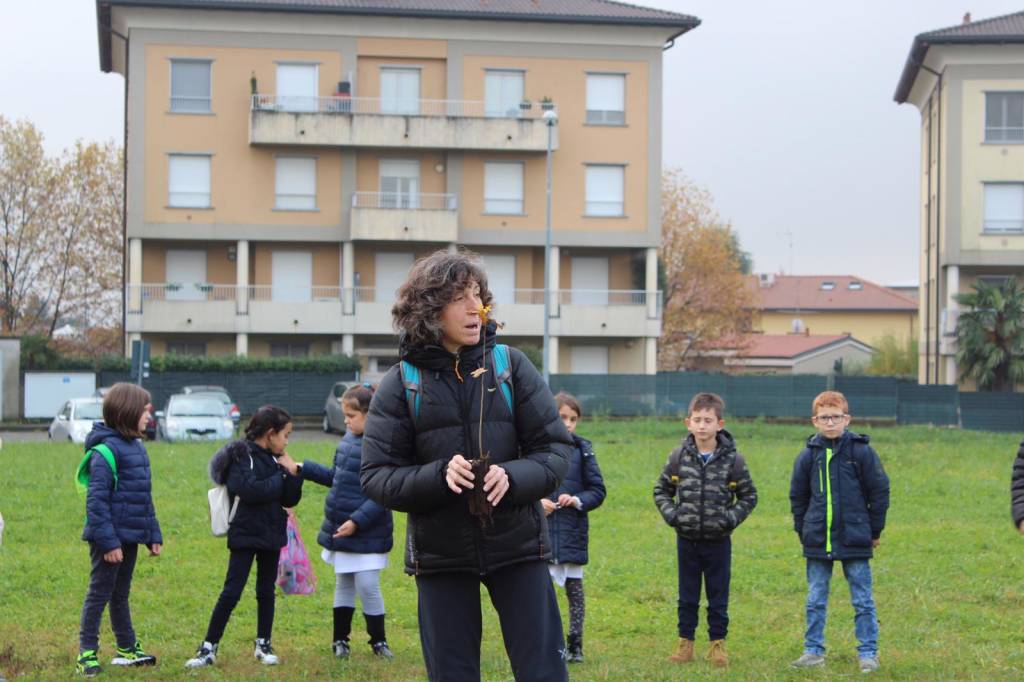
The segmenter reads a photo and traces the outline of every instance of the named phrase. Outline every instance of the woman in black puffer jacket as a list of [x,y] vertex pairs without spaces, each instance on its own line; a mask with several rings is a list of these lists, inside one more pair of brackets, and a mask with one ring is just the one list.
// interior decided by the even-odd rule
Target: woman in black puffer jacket
[[[408,513],[405,571],[416,576],[421,644],[430,680],[479,680],[479,646],[481,634],[480,583],[487,588],[500,620],[506,649],[516,680],[567,680],[561,622],[546,563],[551,554],[541,500],[555,490],[565,474],[572,442],[557,413],[552,395],[529,360],[517,349],[508,349],[508,377],[497,376],[499,364],[495,359],[495,325],[484,318],[492,297],[480,262],[469,254],[440,251],[414,264],[391,313],[401,336],[401,359],[419,370],[419,383],[404,384],[401,364],[392,368],[380,383],[366,420],[361,481],[366,495],[389,508]],[[489,456],[474,476],[470,461],[482,455]]]
[[287,543],[287,508],[297,505],[301,498],[302,479],[297,476],[297,465],[285,451],[293,428],[291,416],[278,406],[263,406],[256,411],[246,429],[246,439],[229,443],[214,455],[210,463],[210,475],[215,483],[226,486],[234,507],[237,497],[237,510],[230,524],[227,539],[230,556],[224,586],[210,619],[206,636],[193,658],[186,662],[186,668],[196,668],[214,665],[220,641],[232,612],[240,598],[255,560],[257,567],[257,633],[254,655],[264,665],[275,665],[278,661],[271,644],[275,604],[275,582],[280,551]]

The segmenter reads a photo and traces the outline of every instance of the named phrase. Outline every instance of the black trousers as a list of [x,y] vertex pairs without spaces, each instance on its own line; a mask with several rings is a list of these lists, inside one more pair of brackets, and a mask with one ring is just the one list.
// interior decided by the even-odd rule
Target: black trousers
[[104,554],[95,543],[89,542],[92,568],[88,590],[81,613],[80,630],[80,651],[98,650],[99,632],[103,611],[109,605],[110,620],[118,647],[132,648],[137,640],[130,613],[129,598],[138,551],[138,544],[127,544],[122,546],[123,559],[121,563],[108,563],[103,558]]
[[729,537],[715,541],[694,541],[677,537],[679,595],[678,606],[678,631],[681,638],[693,640],[698,622],[698,612],[700,603],[702,579],[707,598],[707,620],[710,640],[726,639],[728,627],[728,608],[731,567],[731,541]]
[[561,617],[546,562],[533,561],[514,565],[484,576],[467,573],[446,573],[417,577],[419,622],[421,643],[429,680],[433,682],[476,682],[480,680],[480,648],[482,633],[480,585],[485,585],[498,616],[506,649],[515,679],[520,682],[564,682],[568,680]]
[[205,640],[211,643],[219,643],[225,630],[230,617],[242,594],[254,561],[257,565],[256,589],[257,609],[257,637],[270,640],[272,634],[275,606],[275,584],[279,555],[279,550],[266,551],[254,550],[231,550],[224,586],[211,616]]

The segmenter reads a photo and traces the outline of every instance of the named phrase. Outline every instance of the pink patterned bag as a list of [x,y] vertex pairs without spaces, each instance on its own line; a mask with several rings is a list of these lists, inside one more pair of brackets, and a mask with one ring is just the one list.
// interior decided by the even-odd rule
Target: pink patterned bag
[[285,594],[296,595],[305,595],[312,594],[316,587],[316,576],[313,570],[305,547],[300,534],[295,515],[289,514],[287,524],[287,543],[280,552],[276,584],[280,587]]

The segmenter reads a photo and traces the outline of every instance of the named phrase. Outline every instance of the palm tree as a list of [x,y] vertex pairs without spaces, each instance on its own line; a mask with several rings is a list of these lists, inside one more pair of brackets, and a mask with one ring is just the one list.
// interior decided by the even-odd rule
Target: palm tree
[[981,281],[972,286],[973,292],[954,296],[959,303],[970,308],[960,314],[956,330],[958,345],[956,360],[961,369],[960,380],[973,378],[980,390],[1013,391],[1015,383],[1024,383],[1024,291],[1019,290],[1015,278],[1009,278],[1003,285],[997,286]]

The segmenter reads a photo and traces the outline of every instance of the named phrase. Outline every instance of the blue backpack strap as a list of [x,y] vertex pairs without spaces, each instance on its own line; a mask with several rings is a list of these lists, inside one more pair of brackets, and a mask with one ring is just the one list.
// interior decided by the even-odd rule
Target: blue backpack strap
[[405,390],[405,394],[409,412],[414,421],[418,420],[420,409],[420,391],[421,373],[419,368],[404,360],[400,364],[401,377]]
[[511,379],[511,366],[509,350],[508,346],[504,344],[496,344],[492,352],[497,385],[499,386],[511,413],[514,417],[514,406],[513,391]]

